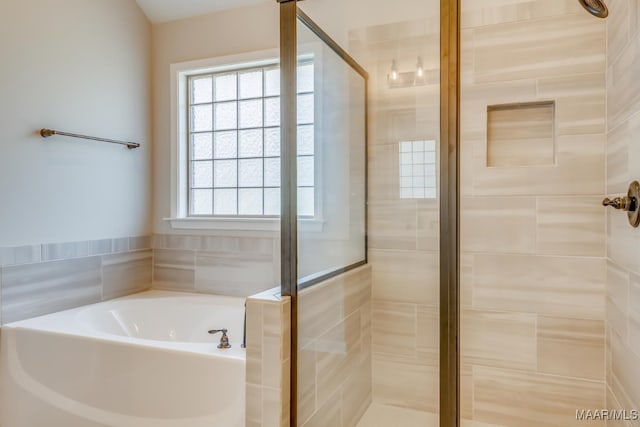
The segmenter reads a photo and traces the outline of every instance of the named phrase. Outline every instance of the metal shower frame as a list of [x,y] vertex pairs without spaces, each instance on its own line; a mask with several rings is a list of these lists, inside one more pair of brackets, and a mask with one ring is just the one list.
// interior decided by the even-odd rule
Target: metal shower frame
[[[459,427],[460,421],[459,278],[459,174],[460,102],[460,20],[461,0],[440,0],[440,55],[441,61],[440,94],[440,363],[440,402],[439,409],[440,427]],[[297,7],[297,0],[277,0],[280,8],[281,114],[281,162],[282,174],[281,195],[282,199],[281,230],[281,264],[282,296],[291,296],[291,323],[290,426],[297,427],[297,420],[298,285],[297,268],[298,264],[296,128],[297,110],[296,106],[297,26],[298,18],[352,67],[365,78],[365,94],[367,78],[366,72],[318,26]],[[309,286],[366,263],[366,260],[304,284]]]

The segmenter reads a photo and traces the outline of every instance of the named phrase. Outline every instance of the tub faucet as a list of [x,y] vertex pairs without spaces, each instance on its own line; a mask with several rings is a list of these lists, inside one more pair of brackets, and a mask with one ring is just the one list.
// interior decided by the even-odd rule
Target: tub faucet
[[215,334],[219,332],[223,333],[220,339],[220,342],[217,347],[221,349],[226,349],[231,348],[227,334],[228,330],[226,329],[215,329],[207,331],[210,334]]

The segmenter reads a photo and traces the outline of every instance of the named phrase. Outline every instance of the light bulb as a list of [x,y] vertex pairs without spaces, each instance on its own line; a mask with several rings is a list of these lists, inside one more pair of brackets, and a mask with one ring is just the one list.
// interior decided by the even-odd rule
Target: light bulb
[[398,73],[395,60],[392,60],[390,78],[395,81],[398,77]]
[[418,57],[417,65],[417,69],[416,73],[419,78],[420,76],[420,78],[424,76],[424,69],[421,57]]

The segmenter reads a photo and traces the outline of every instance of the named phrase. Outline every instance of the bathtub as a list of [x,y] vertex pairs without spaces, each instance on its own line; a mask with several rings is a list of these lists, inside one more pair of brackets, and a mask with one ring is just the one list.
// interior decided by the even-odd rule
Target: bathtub
[[[243,331],[244,299],[156,290],[4,325],[1,330],[0,361],[0,426],[7,427],[81,427],[107,426],[132,427],[245,427],[245,353],[241,346]],[[221,328],[229,329],[230,349],[218,349],[220,334],[211,337],[206,331]]]

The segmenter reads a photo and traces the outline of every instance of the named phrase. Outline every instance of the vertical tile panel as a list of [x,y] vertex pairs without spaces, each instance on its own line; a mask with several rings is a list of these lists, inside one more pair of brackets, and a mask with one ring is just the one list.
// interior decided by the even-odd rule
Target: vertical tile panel
[[262,393],[263,391],[261,385],[247,384],[246,387],[246,396],[245,394],[246,408],[245,414],[246,420],[246,427],[263,427],[262,414],[262,406],[263,402]]
[[632,37],[621,53],[614,62],[608,65],[607,88],[607,117],[608,129],[614,129],[623,123],[640,110],[640,85],[637,84],[636,77],[640,71],[640,40],[636,37]]
[[629,273],[612,261],[608,261],[607,268],[606,301],[606,310],[608,327],[614,331],[619,335],[625,337],[627,334],[627,325],[629,284]]
[[640,358],[640,275],[631,272],[630,276],[629,287],[628,310],[628,340],[631,350]]
[[626,344],[624,338],[612,333],[611,341],[612,353],[612,380],[610,385],[618,398],[621,399],[621,403],[630,409],[636,409],[640,408],[640,383],[637,378],[640,378],[640,359]]
[[280,368],[282,360],[281,353],[283,349],[281,345],[282,328],[280,310],[281,302],[265,302],[262,306],[263,324],[262,347],[262,383],[264,387],[281,388],[280,382],[281,378]]
[[262,384],[262,339],[263,327],[262,302],[249,298],[246,304],[246,382],[252,384]]
[[317,363],[315,347],[315,340],[307,346],[298,350],[298,414],[299,422],[303,423],[311,417],[316,411],[316,395]]
[[281,396],[280,389],[276,388],[267,387],[263,385],[262,390],[262,427],[281,427]]

